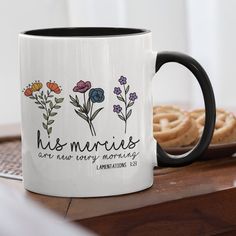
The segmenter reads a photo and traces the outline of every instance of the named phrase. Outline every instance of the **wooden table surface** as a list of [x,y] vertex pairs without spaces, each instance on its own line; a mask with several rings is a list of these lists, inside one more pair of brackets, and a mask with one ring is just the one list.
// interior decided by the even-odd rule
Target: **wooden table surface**
[[[67,198],[51,197],[37,194],[24,190],[22,181],[4,178],[0,178],[0,184],[5,184],[20,192],[24,198],[32,200],[64,217],[66,221],[72,221],[80,224],[101,235],[182,235],[236,235],[236,157],[222,157],[209,160],[196,162],[188,166],[176,168],[158,168],[154,170],[154,185],[149,189],[136,193],[120,196],[97,198]],[[7,140],[19,136],[19,125],[4,128],[0,127],[0,141]],[[6,132],[9,132],[6,140]]]
[[19,191],[25,198],[29,198],[56,212],[62,216],[67,220],[77,222],[99,234],[104,235],[156,235],[157,231],[159,235],[236,235],[236,193],[236,158],[232,157],[223,157],[212,160],[197,162],[189,166],[177,168],[158,168],[154,170],[154,185],[147,190],[132,194],[114,197],[92,198],[65,198],[51,197],[35,194],[24,190],[22,182],[18,180],[12,180],[4,178],[0,178],[0,182],[11,186]]

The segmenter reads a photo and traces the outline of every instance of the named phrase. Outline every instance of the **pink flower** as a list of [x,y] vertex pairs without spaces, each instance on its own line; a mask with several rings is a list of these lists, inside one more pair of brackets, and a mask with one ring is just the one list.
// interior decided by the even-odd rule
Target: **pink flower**
[[74,92],[77,92],[84,93],[91,88],[91,82],[89,81],[85,81],[87,82],[80,80],[73,89]]

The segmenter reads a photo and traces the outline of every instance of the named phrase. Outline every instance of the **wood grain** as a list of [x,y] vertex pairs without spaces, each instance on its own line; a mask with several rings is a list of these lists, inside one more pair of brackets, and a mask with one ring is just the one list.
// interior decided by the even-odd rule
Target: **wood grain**
[[0,178],[0,183],[9,186],[9,187],[17,190],[22,194],[24,198],[30,199],[42,206],[55,212],[64,217],[65,217],[66,214],[71,200],[70,198],[66,198],[52,197],[44,195],[36,194],[28,191],[24,189],[22,181],[8,179],[6,178]]
[[204,194],[213,193],[226,189],[231,189],[235,187],[236,182],[236,158],[232,157],[222,158],[215,160],[202,162],[198,162],[188,166],[179,168],[168,168],[156,169],[154,172],[154,184],[150,189],[136,193],[121,196],[97,198],[73,198],[70,207],[68,211],[67,218],[71,220],[77,220],[99,216],[124,211],[131,210],[154,205],[185,198],[199,196]]
[[87,219],[79,220],[78,223],[101,235],[133,235],[137,236],[146,235],[163,235],[168,236],[181,235],[189,235],[193,236],[198,235],[235,235],[236,229],[236,204],[234,204],[236,197],[236,189],[231,189],[196,197],[178,200],[138,209]]
[[99,234],[106,235],[195,235],[236,235],[236,203],[234,207],[236,196],[236,157],[223,157],[217,159],[198,162],[188,166],[177,168],[158,168],[154,170],[154,185],[147,190],[136,193],[121,196],[97,198],[65,198],[51,197],[32,193],[25,190],[21,181],[0,178],[0,182],[10,187],[18,190],[24,198],[33,200],[43,206],[65,217],[67,221],[72,221],[80,223]]
[[43,209],[35,204],[27,198],[24,198],[24,196],[10,187],[0,183],[0,207],[1,211],[0,216],[0,236],[7,236],[45,236],[52,235],[61,236],[94,235],[87,230],[81,227],[76,226],[68,223],[63,218],[56,215],[45,209]]
[[20,128],[20,124],[18,123],[15,124],[1,125],[0,126],[0,142],[3,142],[13,140],[20,139],[20,132],[21,134]]

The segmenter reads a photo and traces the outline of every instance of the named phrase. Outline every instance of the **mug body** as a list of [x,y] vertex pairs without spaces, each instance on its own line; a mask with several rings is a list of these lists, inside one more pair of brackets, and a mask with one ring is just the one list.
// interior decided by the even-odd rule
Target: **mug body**
[[48,195],[70,197],[88,197],[124,194],[142,190],[149,187],[153,184],[153,168],[156,164],[156,145],[152,133],[152,108],[151,79],[154,74],[154,62],[152,54],[151,32],[141,30],[133,31],[119,29],[81,28],[70,28],[66,29],[54,29],[29,31],[19,35],[20,56],[20,71],[22,94],[22,150],[23,178],[25,188],[31,191]]

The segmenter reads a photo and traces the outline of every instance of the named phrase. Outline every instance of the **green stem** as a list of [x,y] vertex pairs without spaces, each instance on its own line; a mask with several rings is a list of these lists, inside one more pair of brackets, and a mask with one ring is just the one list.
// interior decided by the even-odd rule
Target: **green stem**
[[93,124],[91,120],[92,113],[93,107],[93,101],[92,103],[90,113],[90,118],[89,118],[91,125],[91,126],[93,130],[94,135],[96,136],[96,132]]
[[121,114],[124,118],[125,120],[125,117],[123,113],[124,112],[120,112]]
[[50,108],[50,112],[47,106],[47,102],[49,97],[51,93],[51,89],[47,94],[45,98],[44,97],[44,93],[42,94],[43,100],[45,103],[46,116],[47,116],[46,124],[48,137],[50,137],[49,131],[49,127],[50,128],[48,123],[49,121],[50,116],[53,109],[56,105],[56,102],[51,109]]
[[86,102],[85,93],[83,93],[84,102],[85,108],[86,106]]
[[94,126],[92,122],[91,121],[91,126],[93,130],[94,134],[95,137],[96,135],[96,134]]
[[88,112],[87,110],[86,101],[85,94],[84,92],[83,96],[84,100],[84,107],[86,107],[86,114],[85,112],[88,121],[86,122],[90,125],[89,126],[92,136],[94,136],[93,132],[92,125],[91,121],[88,115],[89,110]]
[[47,93],[45,100],[46,105],[47,104],[47,100],[50,95],[52,91],[50,89],[49,93]]
[[45,112],[46,110],[46,116],[47,118],[46,122],[46,126],[48,137],[49,137],[48,122],[49,116],[48,115],[48,111],[45,100],[44,101],[44,96],[42,100],[45,102],[45,105],[42,103],[43,102],[38,99],[38,96],[34,96],[37,102],[40,103],[41,106],[44,107]]
[[125,89],[125,85],[123,85],[125,96],[125,132],[126,134],[127,126],[127,97]]
[[50,110],[48,114],[49,114],[49,118],[51,114],[51,113],[57,104],[55,103],[51,109]]
[[91,106],[90,113],[90,121],[91,119],[93,106],[93,101]]
[[92,125],[90,121],[86,122],[88,123],[92,136],[94,136],[92,128]]
[[35,97],[36,101],[40,103],[40,105],[44,107],[45,111],[46,109],[46,105],[43,104],[38,98],[38,96],[32,96]]

